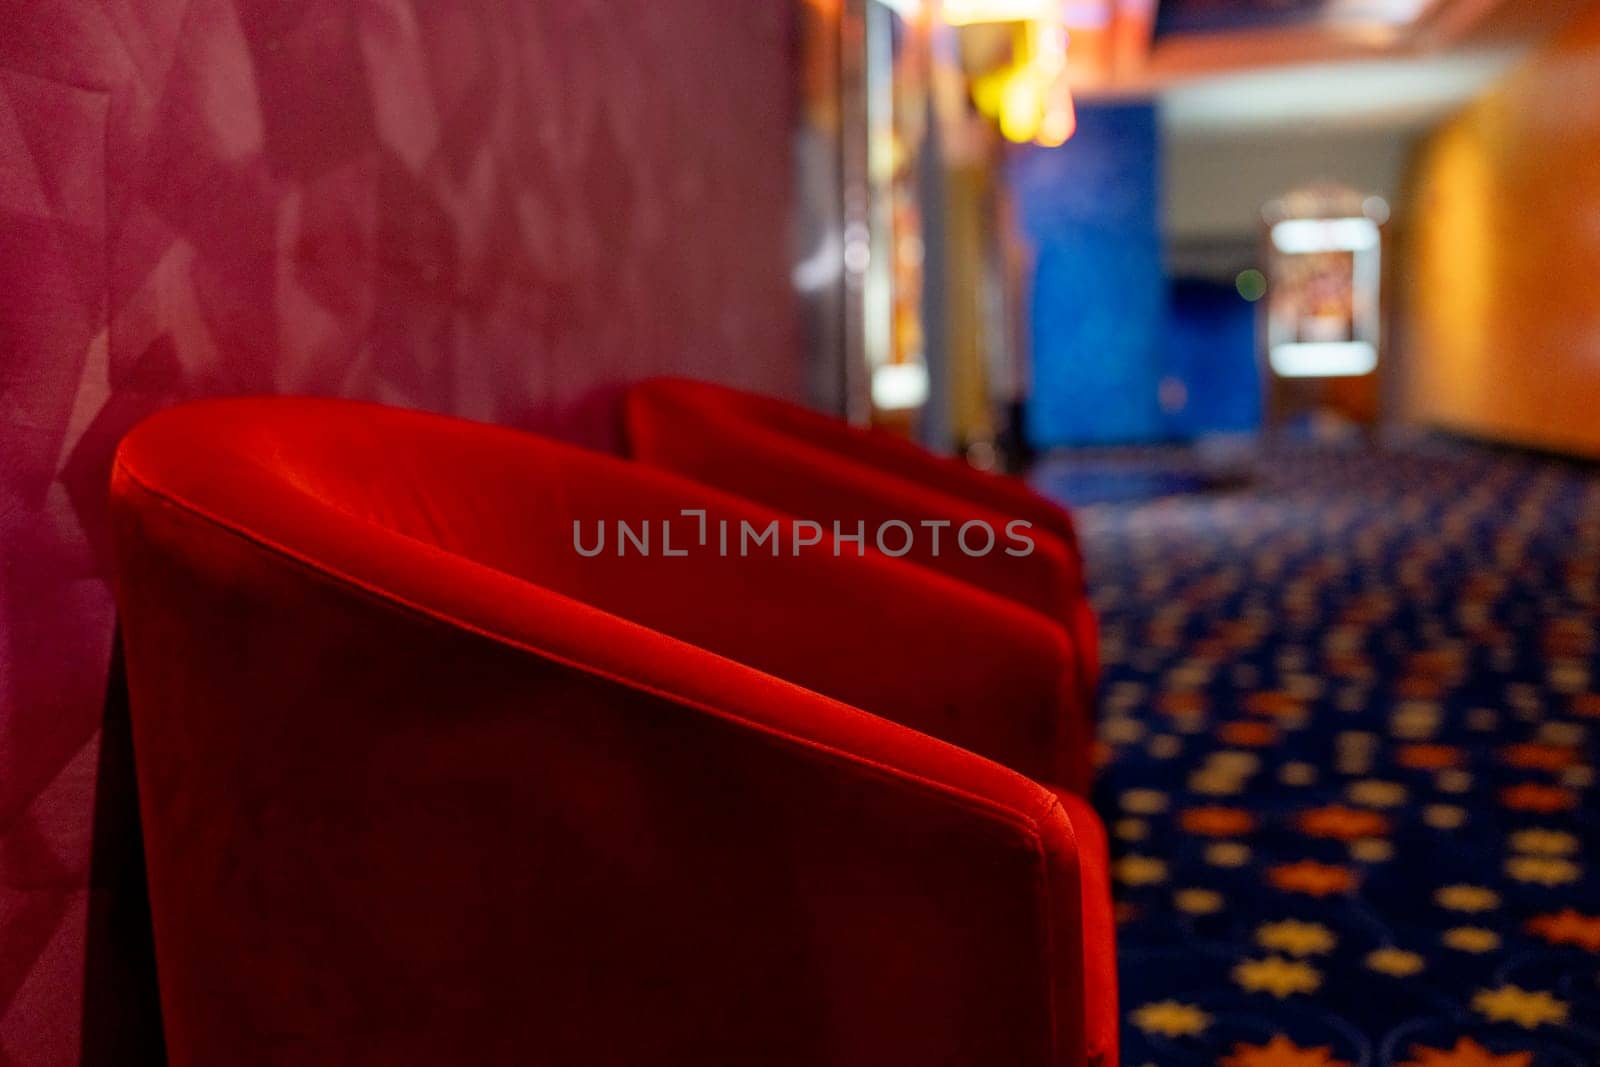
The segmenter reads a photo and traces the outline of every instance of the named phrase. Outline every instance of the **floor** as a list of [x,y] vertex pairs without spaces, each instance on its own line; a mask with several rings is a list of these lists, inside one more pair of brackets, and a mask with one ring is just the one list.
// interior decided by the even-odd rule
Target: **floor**
[[1300,449],[1258,465],[1253,483],[1200,493],[1106,492],[1077,510],[1104,632],[1103,771],[1097,798],[1114,836],[1126,1065],[1253,1067],[1592,1067],[1600,1062],[1600,797],[1593,792],[1600,720],[1596,610],[1600,595],[1600,475],[1577,467],[1435,440],[1393,452]]

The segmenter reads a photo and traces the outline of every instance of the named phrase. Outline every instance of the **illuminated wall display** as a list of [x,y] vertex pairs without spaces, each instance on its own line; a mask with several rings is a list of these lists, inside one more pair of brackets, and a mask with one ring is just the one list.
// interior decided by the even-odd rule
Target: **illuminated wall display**
[[1267,321],[1268,357],[1273,373],[1283,377],[1340,377],[1364,375],[1375,370],[1378,360],[1380,257],[1380,230],[1375,220],[1365,217],[1283,219],[1270,226],[1273,282],[1269,288]]
[[1263,338],[1270,387],[1269,410],[1276,420],[1295,407],[1335,411],[1359,423],[1372,423],[1377,417],[1376,373],[1380,367],[1382,226],[1389,216],[1385,201],[1338,186],[1316,186],[1286,195],[1265,207],[1267,283],[1265,288]]

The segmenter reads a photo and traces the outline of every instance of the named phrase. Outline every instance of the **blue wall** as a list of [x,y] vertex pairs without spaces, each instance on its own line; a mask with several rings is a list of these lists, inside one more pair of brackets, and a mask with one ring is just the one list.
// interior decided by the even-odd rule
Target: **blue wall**
[[[1255,309],[1229,283],[1167,278],[1162,257],[1159,126],[1153,104],[1130,103],[1081,107],[1077,134],[1057,149],[1026,148],[1015,155],[1010,174],[1025,233],[1038,252],[1031,312],[1033,381],[1025,412],[1029,442],[1039,450],[1062,446],[1143,443],[1257,430],[1262,417],[1255,339]],[[1163,413],[1159,399],[1163,379],[1181,384],[1181,404]]]
[[1250,432],[1259,428],[1263,414],[1255,335],[1256,306],[1243,299],[1232,284],[1204,280],[1176,279],[1170,285],[1166,372],[1183,384],[1187,403],[1167,416],[1168,434],[1180,438],[1194,438],[1205,434]]
[[1154,105],[1134,103],[1081,107],[1076,135],[1060,149],[1027,148],[1018,153],[1010,170],[1024,229],[1038,251],[1032,310],[1033,386],[1026,405],[1028,437],[1036,449],[1075,444],[1128,443],[1160,439],[1165,434],[1157,397],[1164,351],[1167,308],[1160,229],[1159,134]]

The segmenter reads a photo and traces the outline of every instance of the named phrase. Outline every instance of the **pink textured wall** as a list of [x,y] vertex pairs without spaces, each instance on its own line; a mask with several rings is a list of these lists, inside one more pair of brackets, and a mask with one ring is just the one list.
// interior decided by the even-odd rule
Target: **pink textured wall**
[[109,890],[89,890],[91,810],[114,615],[105,582],[104,487],[114,441],[142,415],[188,397],[229,393],[332,393],[460,413],[606,443],[608,387],[666,369],[794,396],[803,382],[786,278],[791,70],[788,4],[724,0],[0,0],[0,1049],[0,1063],[61,1064],[79,1061],[85,958],[98,952],[88,918]]

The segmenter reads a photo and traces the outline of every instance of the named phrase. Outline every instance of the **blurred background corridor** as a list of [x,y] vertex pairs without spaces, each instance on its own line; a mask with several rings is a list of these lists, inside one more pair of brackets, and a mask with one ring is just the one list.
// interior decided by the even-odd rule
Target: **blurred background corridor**
[[807,325],[831,322],[831,299],[847,309],[832,404],[988,466],[1018,469],[1077,514],[1103,637],[1100,809],[1113,836],[1125,1060],[1131,1067],[1467,1067],[1600,1064],[1600,878],[1593,872],[1597,570],[1600,566],[1600,390],[1592,277],[1600,262],[1600,10],[1577,4],[1407,0],[1105,0],[1062,4],[865,5],[867,149],[858,189],[843,156],[845,220],[841,290],[811,289]]

